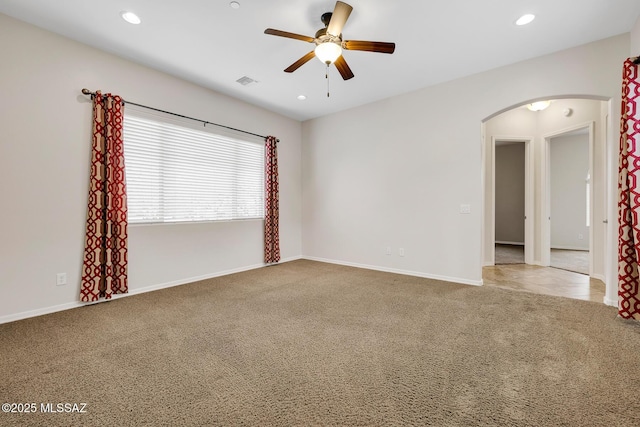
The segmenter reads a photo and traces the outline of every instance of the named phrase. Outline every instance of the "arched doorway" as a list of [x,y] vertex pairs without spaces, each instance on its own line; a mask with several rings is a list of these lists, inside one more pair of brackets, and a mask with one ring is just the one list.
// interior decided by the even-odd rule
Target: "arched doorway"
[[[549,236],[550,230],[549,171],[549,141],[556,136],[580,129],[585,129],[589,136],[589,194],[583,193],[588,199],[589,208],[586,214],[589,221],[588,234],[582,232],[577,236],[589,242],[589,278],[602,282],[601,287],[605,286],[611,264],[608,254],[610,250],[608,218],[609,210],[611,170],[609,159],[612,137],[609,133],[610,102],[600,97],[551,97],[552,103],[543,111],[530,111],[527,107],[531,100],[499,112],[483,120],[483,207],[484,211],[483,226],[483,267],[495,265],[496,217],[495,169],[496,165],[496,141],[509,140],[529,141],[528,157],[525,163],[527,188],[523,188],[527,205],[524,221],[525,236],[522,240],[527,255],[523,263],[532,267],[527,273],[528,278],[536,274],[536,270],[550,265],[551,240]],[[607,302],[604,289],[598,292],[597,300]],[[541,276],[550,273],[539,271]]]

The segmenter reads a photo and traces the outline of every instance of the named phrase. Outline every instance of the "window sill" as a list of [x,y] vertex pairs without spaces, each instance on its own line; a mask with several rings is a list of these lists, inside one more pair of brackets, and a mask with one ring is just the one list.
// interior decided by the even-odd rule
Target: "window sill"
[[131,227],[138,227],[161,226],[190,225],[214,224],[231,223],[245,222],[258,221],[264,221],[264,218],[249,218],[247,219],[223,220],[215,220],[193,221],[185,221],[163,222],[134,223],[129,223],[128,226]]

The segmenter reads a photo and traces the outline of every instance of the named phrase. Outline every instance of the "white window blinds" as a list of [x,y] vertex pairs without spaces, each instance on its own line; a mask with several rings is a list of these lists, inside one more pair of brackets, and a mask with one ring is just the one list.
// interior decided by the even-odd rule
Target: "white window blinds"
[[264,217],[264,142],[258,138],[221,135],[219,129],[206,128],[200,123],[133,111],[125,112],[124,127],[125,166],[127,186],[128,216],[129,223],[154,223],[250,219]]

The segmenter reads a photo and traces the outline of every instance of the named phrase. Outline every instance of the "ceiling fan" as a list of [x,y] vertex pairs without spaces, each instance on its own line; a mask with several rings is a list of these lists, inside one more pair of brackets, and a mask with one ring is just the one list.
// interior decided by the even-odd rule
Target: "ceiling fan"
[[353,9],[351,6],[341,1],[337,1],[333,12],[327,12],[322,15],[321,20],[325,26],[316,32],[315,37],[311,37],[269,28],[263,32],[266,34],[295,39],[316,44],[315,49],[305,55],[284,70],[289,73],[293,72],[313,58],[316,57],[328,66],[334,64],[344,80],[352,79],[354,75],[342,55],[342,50],[350,50],[376,52],[391,54],[395,51],[395,43],[367,41],[342,40],[342,30]]

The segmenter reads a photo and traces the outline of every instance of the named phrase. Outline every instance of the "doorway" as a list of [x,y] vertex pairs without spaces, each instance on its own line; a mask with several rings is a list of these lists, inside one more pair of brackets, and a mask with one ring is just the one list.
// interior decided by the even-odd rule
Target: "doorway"
[[532,137],[492,137],[492,149],[494,170],[493,174],[494,214],[494,245],[493,264],[533,264],[533,226],[531,210],[533,206],[533,179],[532,174],[533,168],[530,164],[533,157],[531,153],[532,143]]
[[[601,301],[611,305],[610,299],[604,296],[609,289],[605,287],[606,273],[611,267],[608,257],[610,249],[607,239],[609,207],[609,187],[612,182],[608,172],[608,161],[613,145],[608,122],[611,110],[611,102],[604,99],[566,98],[551,101],[545,111],[534,112],[528,109],[526,104],[507,109],[488,117],[482,124],[483,141],[482,150],[483,172],[483,280],[486,285],[519,286],[524,290],[574,297],[578,291],[582,298]],[[583,215],[585,224],[590,221],[586,231],[573,232],[582,242],[589,245],[587,275],[551,267],[551,227],[553,219],[548,181],[552,176],[549,168],[550,144],[555,137],[571,136],[571,132],[578,134],[587,134],[589,139],[588,170],[581,178],[581,194],[588,209]],[[525,229],[529,230],[524,247],[530,255],[525,264],[513,265],[496,265],[495,244],[502,242],[496,232],[495,193],[496,141],[500,145],[503,141],[520,142],[529,141],[529,160],[524,163],[529,169],[526,180],[529,187],[527,199],[531,205],[526,210]],[[574,249],[569,244],[564,249]],[[506,138],[501,135],[512,135]]]
[[542,265],[568,270],[589,276],[593,275],[593,229],[591,225],[594,210],[593,206],[594,194],[591,176],[594,168],[593,161],[595,122],[589,122],[545,135],[545,167],[543,207],[544,212],[542,248]]

